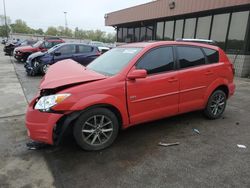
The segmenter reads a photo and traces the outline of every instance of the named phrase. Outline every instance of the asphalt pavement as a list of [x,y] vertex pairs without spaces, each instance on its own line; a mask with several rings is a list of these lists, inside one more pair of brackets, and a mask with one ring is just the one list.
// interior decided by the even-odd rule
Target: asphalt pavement
[[[67,137],[61,146],[57,147],[49,147],[45,149],[36,151],[27,151],[24,146],[24,142],[27,138],[24,135],[25,130],[23,116],[16,120],[9,118],[1,119],[1,127],[5,131],[3,136],[1,131],[0,143],[7,143],[3,146],[7,148],[12,148],[14,157],[16,152],[23,156],[27,156],[32,163],[29,165],[36,165],[35,159],[39,157],[48,167],[48,174],[51,173],[52,177],[48,176],[49,180],[51,186],[60,187],[143,187],[168,187],[172,188],[179,187],[250,187],[250,117],[249,113],[250,109],[250,80],[246,79],[236,79],[237,90],[235,94],[229,101],[223,117],[217,120],[209,120],[205,118],[201,112],[194,112],[132,127],[124,131],[120,132],[116,141],[110,148],[97,152],[87,152],[80,149],[71,136]],[[27,77],[21,63],[16,62],[12,59],[19,80],[27,100],[30,101],[37,91],[42,76],[32,77]],[[15,142],[6,142],[12,138],[7,137],[9,131],[17,131],[21,134],[11,133],[15,135]],[[179,142],[179,145],[167,147],[159,146],[158,142],[170,143]],[[37,169],[32,175],[41,174],[41,170]],[[237,144],[245,145],[247,148],[239,148]],[[5,128],[9,124],[13,124],[12,128]],[[12,165],[12,168],[21,169],[16,165]],[[198,129],[199,133],[195,132],[194,129]],[[4,158],[9,159],[11,155]],[[0,182],[5,181],[3,177]],[[20,177],[14,174],[19,180]],[[3,151],[0,149],[1,156]],[[43,183],[43,177],[40,181]]]

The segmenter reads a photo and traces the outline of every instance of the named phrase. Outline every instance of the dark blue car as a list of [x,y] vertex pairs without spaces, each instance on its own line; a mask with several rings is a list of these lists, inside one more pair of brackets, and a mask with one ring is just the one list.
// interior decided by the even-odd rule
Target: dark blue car
[[30,55],[27,60],[24,66],[28,75],[33,76],[39,74],[44,74],[48,71],[49,66],[59,61],[66,59],[71,59],[85,66],[87,65],[101,54],[98,49],[97,47],[89,45],[78,43],[63,43],[55,46],[51,48],[46,52],[37,52]]

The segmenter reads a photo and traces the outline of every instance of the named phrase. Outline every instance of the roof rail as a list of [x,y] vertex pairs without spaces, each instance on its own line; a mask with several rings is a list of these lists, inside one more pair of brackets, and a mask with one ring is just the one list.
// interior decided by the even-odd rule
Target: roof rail
[[216,42],[212,40],[202,39],[188,39],[182,38],[184,39],[176,39],[177,42],[193,42],[202,43],[214,45],[218,45],[217,44]]

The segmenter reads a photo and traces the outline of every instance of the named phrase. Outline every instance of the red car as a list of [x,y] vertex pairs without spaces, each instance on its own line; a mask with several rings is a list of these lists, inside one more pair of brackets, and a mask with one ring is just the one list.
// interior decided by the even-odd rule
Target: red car
[[51,48],[52,47],[60,43],[62,43],[65,41],[61,39],[56,37],[57,38],[52,37],[54,38],[46,38],[42,41],[39,41],[35,43],[36,44],[30,46],[26,46],[18,47],[14,49],[14,55],[15,59],[22,62],[26,62],[27,59],[29,55],[33,54],[31,53],[40,52],[38,51],[44,52]]
[[218,119],[225,110],[227,99],[232,96],[235,90],[233,67],[226,55],[219,47],[206,44],[187,42],[166,41],[162,42],[142,43],[129,44],[112,49],[96,59],[85,68],[71,60],[65,60],[51,66],[41,82],[40,92],[29,105],[26,116],[26,124],[29,137],[34,140],[50,144],[58,144],[66,130],[72,127],[72,132],[77,142],[82,149],[89,150],[99,150],[110,146],[117,136],[119,130],[142,123],[197,110],[204,110],[205,115],[211,119]]

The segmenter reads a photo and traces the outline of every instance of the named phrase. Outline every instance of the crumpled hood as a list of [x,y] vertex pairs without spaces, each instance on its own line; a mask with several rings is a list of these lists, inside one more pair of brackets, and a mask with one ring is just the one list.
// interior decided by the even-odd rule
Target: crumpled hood
[[27,52],[34,52],[38,51],[38,49],[31,46],[23,46],[16,48],[16,51]]
[[46,74],[43,78],[40,84],[40,89],[54,89],[62,86],[74,84],[87,82],[99,80],[107,78],[107,77],[103,75],[87,69],[83,66],[76,62],[70,59],[68,59],[56,63],[50,66],[47,73]]
[[46,52],[42,52],[38,51],[40,52],[36,52],[32,54],[28,57],[28,60],[33,60],[35,58],[42,56],[46,54]]

